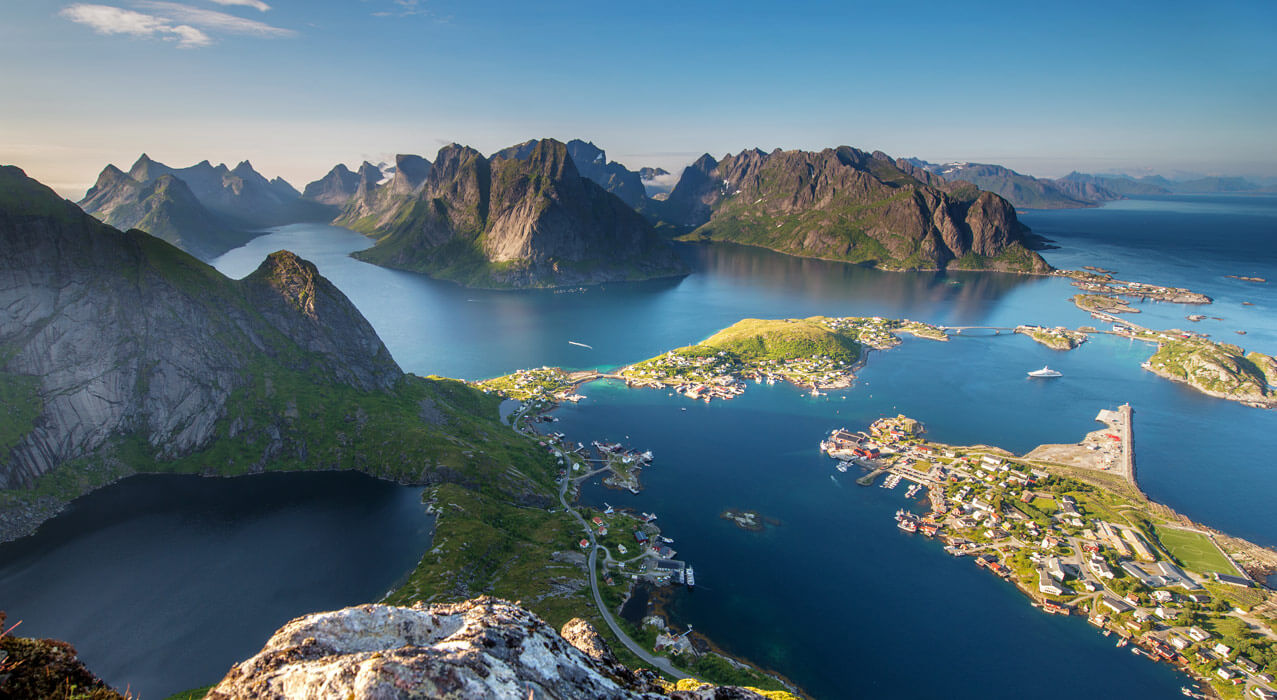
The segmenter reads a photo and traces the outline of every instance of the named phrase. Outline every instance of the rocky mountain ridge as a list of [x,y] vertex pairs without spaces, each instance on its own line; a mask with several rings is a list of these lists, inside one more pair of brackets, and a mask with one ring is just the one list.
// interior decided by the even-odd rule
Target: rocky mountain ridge
[[[247,278],[232,281],[179,249],[139,231],[120,232],[94,219],[10,165],[0,172],[0,368],[0,394],[14,410],[0,432],[0,489],[0,534],[9,537],[27,530],[60,502],[129,473],[152,470],[237,474],[273,469],[357,469],[414,483],[458,482],[540,502],[539,467],[526,469],[519,478],[506,474],[510,463],[540,464],[525,443],[497,423],[495,401],[451,380],[426,380],[403,374],[371,327],[349,300],[308,262],[284,250],[271,255]],[[40,481],[54,500],[41,502],[30,488]],[[471,441],[484,444],[480,456]]]
[[390,267],[413,270],[471,286],[492,287],[542,287],[587,284],[685,274],[686,266],[643,217],[595,182],[582,176],[564,143],[545,139],[512,146],[487,158],[474,149],[454,144],[441,148],[433,164],[408,178],[402,160],[392,181],[353,198],[337,222],[378,238],[377,245],[354,255],[360,259]]
[[1029,229],[1018,221],[1013,205],[995,194],[981,191],[969,183],[952,183],[905,160],[894,160],[880,152],[868,153],[845,146],[818,152],[749,150],[717,160],[707,153],[687,168],[666,201],[654,203],[653,216],[686,232],[688,240],[721,240],[765,247],[790,254],[870,264],[889,269],[988,269],[1043,273],[1051,268],[1027,246]]
[[137,228],[174,244],[206,260],[240,245],[259,234],[254,229],[307,220],[323,220],[331,217],[333,210],[315,201],[308,201],[282,178],[267,180],[245,160],[232,169],[223,164],[215,167],[207,161],[185,168],[174,168],[158,162],[143,154],[126,173],[112,165],[107,166],[79,204],[83,210],[120,229]]
[[306,616],[291,621],[275,633],[258,654],[238,664],[205,696],[210,700],[253,697],[280,700],[308,697],[411,698],[463,699],[550,698],[557,700],[614,700],[672,698],[684,700],[762,700],[765,696],[751,689],[686,683],[687,689],[679,690],[648,672],[633,672],[620,664],[590,624],[578,618],[567,622],[560,634],[536,616],[515,604],[487,596],[454,604],[405,607],[366,605]]
[[1000,165],[979,163],[956,163],[936,164],[916,159],[908,159],[913,164],[939,175],[949,181],[962,181],[971,183],[980,188],[998,194],[1019,208],[1036,209],[1053,209],[1086,207],[1121,198],[1120,194],[1111,191],[1098,182],[1061,181],[1025,175]]

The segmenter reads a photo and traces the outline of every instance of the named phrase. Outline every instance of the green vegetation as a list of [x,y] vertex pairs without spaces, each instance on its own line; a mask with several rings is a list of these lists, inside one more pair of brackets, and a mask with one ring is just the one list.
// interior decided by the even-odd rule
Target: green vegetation
[[1099,294],[1076,294],[1071,298],[1075,305],[1082,310],[1112,314],[1123,313],[1138,313],[1138,309],[1133,308],[1123,300],[1117,297]]
[[1185,568],[1198,572],[1217,572],[1237,576],[1237,571],[1212,541],[1206,535],[1192,531],[1167,527],[1154,527],[1157,540],[1167,552]]
[[853,362],[859,358],[860,346],[849,334],[831,330],[820,316],[807,319],[768,320],[746,319],[716,333],[700,343],[702,347],[730,352],[744,362],[753,363],[764,360],[785,361],[816,356],[825,356],[836,361]]
[[520,602],[556,628],[581,614],[589,608],[590,595],[583,567],[554,553],[581,553],[577,543],[583,534],[575,520],[566,512],[519,505],[454,484],[442,484],[427,494],[439,514],[431,550],[425,554],[406,582],[388,596],[384,602],[406,606],[418,601],[430,603],[459,601],[486,594]]
[[558,368],[543,368],[520,370],[515,373],[494,378],[477,383],[481,389],[496,392],[505,397],[522,401],[540,400],[549,401],[559,399],[568,394],[575,384],[566,372]]
[[782,684],[775,679],[755,669],[734,664],[726,658],[716,653],[711,652],[690,658],[685,655],[674,655],[672,658],[677,665],[692,674],[713,684],[738,686],[755,689],[766,697],[776,700],[783,700],[794,697]]
[[[0,457],[6,457],[11,449],[34,427],[34,422],[44,407],[39,394],[39,381],[37,377],[0,372]],[[0,367],[4,366],[5,354],[0,351]]]
[[214,686],[211,685],[200,688],[192,689],[175,693],[164,700],[203,700],[207,694]]
[[1231,399],[1261,403],[1277,403],[1277,398],[1270,389],[1266,369],[1273,358],[1257,353],[1246,354],[1240,347],[1231,344],[1217,343],[1204,339],[1186,339],[1182,340],[1162,340],[1157,351],[1147,362],[1147,367],[1159,375],[1183,381],[1202,391]]

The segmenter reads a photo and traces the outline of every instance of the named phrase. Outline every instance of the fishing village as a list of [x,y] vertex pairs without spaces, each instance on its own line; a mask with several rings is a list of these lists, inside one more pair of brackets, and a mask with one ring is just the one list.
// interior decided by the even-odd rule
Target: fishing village
[[1115,411],[1103,410],[1096,419],[1106,425],[1076,445],[1045,445],[1020,458],[993,447],[957,447],[926,441],[922,424],[904,416],[878,419],[866,431],[835,430],[819,444],[841,472],[854,467],[865,472],[857,482],[891,490],[906,481],[905,504],[894,516],[899,530],[937,539],[952,556],[971,557],[976,565],[1017,586],[1045,613],[1084,616],[1119,648],[1175,665],[1201,685],[1182,689],[1190,697],[1273,698],[1277,669],[1277,597],[1253,577],[1273,570],[1271,551],[1214,532],[1146,499],[1134,483],[1132,408],[1124,406]]

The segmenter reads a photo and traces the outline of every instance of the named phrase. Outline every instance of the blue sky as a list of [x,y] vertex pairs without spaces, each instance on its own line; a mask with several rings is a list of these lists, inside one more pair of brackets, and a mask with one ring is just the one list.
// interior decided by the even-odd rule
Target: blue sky
[[340,161],[352,164],[406,151],[430,156],[453,140],[488,151],[537,136],[590,139],[627,166],[658,165],[674,171],[705,151],[717,155],[750,147],[815,149],[842,144],[931,160],[997,162],[1035,175],[1058,176],[1074,169],[1277,175],[1277,2],[936,3],[830,2],[468,2],[445,0],[5,0],[0,10],[0,162],[17,164],[68,196],[79,197],[108,161],[126,168],[142,151],[172,165],[249,159],[267,176],[282,175],[299,187]]

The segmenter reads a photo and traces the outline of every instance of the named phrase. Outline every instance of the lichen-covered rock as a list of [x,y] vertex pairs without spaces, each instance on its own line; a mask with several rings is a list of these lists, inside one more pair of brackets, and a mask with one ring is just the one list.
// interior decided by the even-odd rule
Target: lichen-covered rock
[[[366,605],[313,614],[291,621],[274,634],[258,654],[236,665],[207,695],[208,700],[311,698],[373,698],[387,700],[404,698],[467,699],[529,698],[567,700],[650,698],[666,697],[655,685],[620,665],[590,625],[581,619],[565,624],[566,639],[534,614],[512,603],[487,596],[456,604],[405,607]],[[703,700],[763,697],[747,689],[710,687],[674,692],[667,697]]]

